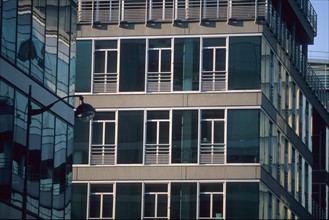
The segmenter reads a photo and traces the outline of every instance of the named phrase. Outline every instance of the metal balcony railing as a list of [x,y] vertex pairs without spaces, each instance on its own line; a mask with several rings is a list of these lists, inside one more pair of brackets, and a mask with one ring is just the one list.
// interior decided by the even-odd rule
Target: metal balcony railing
[[[78,0],[78,22],[82,23],[87,22],[95,23],[96,22],[100,22],[119,23],[123,21],[132,22],[143,22],[147,23],[148,21],[171,22],[177,20],[188,21],[217,20],[228,20],[232,18],[237,19],[253,19],[264,16],[266,12],[266,5],[271,3],[267,0],[252,0],[248,1],[242,0],[133,0]],[[317,29],[317,15],[312,5],[309,0],[295,0],[299,6],[313,30],[315,36]]]

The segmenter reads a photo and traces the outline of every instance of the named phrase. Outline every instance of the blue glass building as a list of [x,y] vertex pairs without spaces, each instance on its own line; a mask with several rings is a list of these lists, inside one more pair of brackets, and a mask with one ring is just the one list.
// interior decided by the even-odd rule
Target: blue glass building
[[[31,92],[32,108],[36,109],[44,107],[62,97],[74,94],[75,84],[75,41],[77,9],[76,0],[0,0],[0,7],[1,52],[0,61],[0,218],[5,219],[31,218],[36,219],[71,219],[71,189],[73,146],[74,102],[72,98],[61,101],[52,108],[44,113],[32,116],[31,125],[27,124],[27,116],[29,89],[31,85]],[[30,132],[29,138],[27,138],[27,127]]]

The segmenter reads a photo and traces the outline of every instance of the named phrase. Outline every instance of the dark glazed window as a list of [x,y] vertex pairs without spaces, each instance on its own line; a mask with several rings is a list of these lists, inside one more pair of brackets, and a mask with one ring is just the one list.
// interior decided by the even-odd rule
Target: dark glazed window
[[171,191],[170,208],[171,206],[170,217],[172,219],[196,219],[196,211],[197,205],[196,207],[197,193],[197,184],[195,183],[172,183],[171,186]]
[[145,39],[137,39],[133,40],[121,40],[120,71],[120,79],[119,92],[137,92],[144,91],[145,89]]
[[88,164],[89,152],[89,123],[85,123],[78,120],[75,120],[74,129],[74,144],[73,163],[76,164]]
[[198,136],[198,110],[177,110],[173,111],[172,134],[172,163],[197,163]]
[[227,143],[227,163],[258,163],[259,161],[259,110],[228,110],[228,114]]
[[255,182],[228,182],[226,185],[226,219],[259,219],[259,214],[258,216],[259,208],[259,183]]
[[200,38],[186,38],[184,39],[175,39],[174,48],[174,91],[192,91],[199,90],[199,67],[200,59],[199,61],[200,53]]
[[256,36],[254,37],[229,37],[229,62],[228,85],[228,90],[251,89],[260,89],[260,74],[261,52],[261,38]]
[[116,186],[116,206],[115,219],[140,219],[141,217],[141,212],[142,190],[142,184],[140,183],[118,183]]
[[92,41],[88,40],[84,40],[82,41],[77,41],[77,52],[76,75],[76,92],[90,92],[91,90],[91,65],[92,57],[91,59],[92,53]]
[[72,189],[72,209],[71,218],[80,220],[81,219],[88,219],[86,218],[87,202],[87,194],[88,196],[87,189],[87,184],[83,183],[74,183]]
[[143,162],[143,123],[144,125],[143,116],[143,111],[119,111],[118,126],[118,137],[117,164],[135,164]]

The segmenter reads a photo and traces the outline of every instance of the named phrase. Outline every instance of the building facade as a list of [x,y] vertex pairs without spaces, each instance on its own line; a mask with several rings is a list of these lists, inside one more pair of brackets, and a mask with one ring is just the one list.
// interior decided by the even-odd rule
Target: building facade
[[[328,93],[320,89],[317,78],[307,64],[307,45],[312,44],[316,33],[316,13],[308,0],[184,0],[89,1],[79,0],[78,8],[76,94],[82,94],[96,109],[95,119],[89,124],[76,123],[74,130],[72,209],[72,219],[227,219],[234,218],[259,219],[281,218],[294,219],[327,218],[328,199],[328,140],[329,134]],[[313,184],[314,167],[321,163],[321,181]]]
[[[74,102],[72,98],[60,101],[51,109],[41,114],[33,115],[28,114],[28,104],[30,100],[33,109],[40,109],[63,97],[74,94],[75,70],[75,41],[77,8],[76,1],[70,0],[0,0],[1,53],[0,60],[0,219],[71,219],[71,190],[73,146]],[[31,124],[27,123],[30,116]]]

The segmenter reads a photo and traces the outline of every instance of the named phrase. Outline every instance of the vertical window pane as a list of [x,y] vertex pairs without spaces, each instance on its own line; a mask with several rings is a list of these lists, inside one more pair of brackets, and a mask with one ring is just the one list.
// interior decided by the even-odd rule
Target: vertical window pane
[[175,39],[174,52],[174,91],[192,91],[199,90],[199,72],[200,42],[200,38],[186,38],[184,39]]
[[157,127],[157,123],[155,122],[148,122],[147,125],[147,144],[156,144]]
[[215,121],[214,124],[214,143],[224,143],[224,121]]
[[259,210],[259,186],[258,188],[259,183],[255,182],[248,183],[246,182],[242,183],[236,182],[229,182],[226,186],[226,219],[260,219],[258,214]]
[[160,122],[159,137],[159,143],[162,144],[168,144],[169,142],[169,122]]
[[171,186],[171,199],[170,204],[171,202],[171,207],[170,218],[173,219],[196,219],[196,213],[197,185],[196,183],[172,183]]
[[157,217],[167,217],[168,205],[168,199],[167,195],[158,195],[158,202],[157,213]]
[[203,70],[208,71],[212,71],[213,69],[213,50],[211,49],[204,49],[203,52]]
[[141,214],[142,188],[142,184],[140,183],[117,183],[116,192],[116,210],[115,219],[139,219],[141,218]]
[[201,194],[200,197],[200,217],[210,217],[210,195],[208,194]]
[[87,184],[83,183],[74,183],[72,189],[72,209],[71,218],[74,219],[88,219],[86,218],[86,214],[87,206],[86,208],[87,202],[87,194],[88,196],[87,189]]
[[227,163],[259,163],[259,110],[228,110],[228,114],[227,143]]
[[149,50],[149,66],[148,71],[151,72],[159,72],[159,51],[157,50]]
[[89,123],[84,123],[78,120],[75,120],[74,127],[74,148],[73,163],[76,164],[86,164],[88,163],[89,147]]
[[90,92],[91,90],[91,76],[92,46],[92,41],[90,40],[80,40],[82,41],[77,41],[76,50],[76,82],[75,86],[76,92]]
[[100,214],[100,195],[90,195],[90,217],[101,217]]
[[212,124],[211,121],[203,121],[201,125],[202,126],[201,129],[201,139],[202,143],[211,143],[212,140],[211,135],[212,130],[211,128]]
[[95,51],[94,65],[95,67],[95,73],[104,73],[105,71],[105,51]]
[[216,49],[216,71],[223,71],[225,70],[226,62],[226,50],[224,49]]
[[172,163],[197,163],[198,135],[198,111],[194,110],[187,110],[185,111],[177,110],[173,111],[172,144]]
[[229,89],[233,90],[238,89],[259,89],[260,87],[260,52],[261,50],[260,37],[230,37],[229,42],[229,66],[228,85]]
[[93,122],[92,139],[92,143],[95,144],[102,144],[103,130],[103,123]]
[[118,119],[118,163],[126,164],[129,163],[142,163],[143,155],[143,128],[144,122],[143,115],[143,111],[120,111]]
[[115,51],[109,51],[108,53],[107,68],[107,72],[110,73],[116,73],[117,71],[117,52]]
[[147,217],[155,217],[155,195],[153,194],[146,194],[144,200],[145,204],[144,211],[144,216]]
[[103,207],[102,212],[103,210],[102,217],[112,217],[113,211],[113,196],[111,195],[103,195]]
[[115,142],[115,123],[113,122],[114,123],[108,122],[106,122],[105,125],[105,144],[114,144]]
[[[119,88],[120,92],[137,91],[144,91],[145,81],[145,39],[143,40],[136,39],[132,40],[121,40],[120,59],[120,83]],[[129,65],[126,64],[129,63]]]
[[169,50],[162,50],[161,59],[161,72],[170,72],[171,70],[171,51]]
[[221,218],[223,218],[223,195],[219,194],[215,194],[214,196],[213,194],[213,213],[212,217]]

